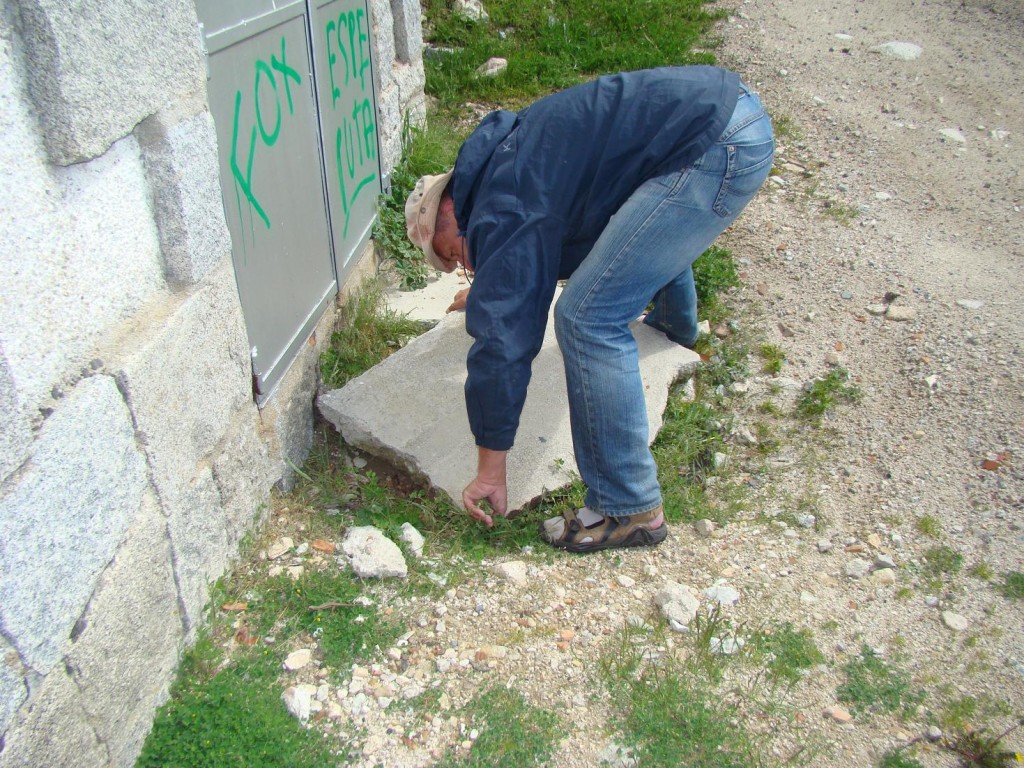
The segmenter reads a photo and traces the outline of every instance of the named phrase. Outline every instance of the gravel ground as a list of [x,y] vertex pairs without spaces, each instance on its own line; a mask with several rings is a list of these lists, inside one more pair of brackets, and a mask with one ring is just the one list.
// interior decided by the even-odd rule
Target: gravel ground
[[[456,709],[495,681],[518,688],[529,702],[555,710],[566,722],[605,725],[612,712],[596,672],[597,656],[609,637],[628,623],[639,624],[653,617],[653,594],[669,578],[702,592],[723,579],[739,593],[733,620],[788,622],[811,629],[827,660],[791,693],[786,714],[768,723],[743,723],[750,731],[773,730],[771,749],[781,757],[812,744],[810,764],[827,768],[875,765],[884,750],[926,730],[925,714],[902,721],[882,715],[841,724],[821,713],[835,705],[841,667],[867,643],[930,691],[1003,703],[1006,711],[975,724],[1002,729],[1024,713],[1024,603],[1003,598],[992,584],[967,573],[983,562],[997,575],[1024,570],[1024,421],[1020,263],[1024,254],[1022,213],[1024,9],[1017,0],[845,3],[744,1],[724,25],[720,59],[760,92],[779,128],[779,176],[774,178],[726,238],[744,272],[739,314],[788,354],[779,379],[754,375],[732,405],[738,420],[753,424],[756,404],[768,396],[787,409],[805,382],[839,365],[849,370],[865,397],[855,406],[840,408],[813,440],[797,435],[768,463],[771,471],[751,496],[750,513],[706,538],[682,525],[657,549],[610,556],[549,558],[526,552],[520,564],[484,563],[478,575],[437,601],[390,600],[390,608],[408,619],[411,632],[374,668],[360,669],[340,698],[326,690],[339,732],[366,734],[356,765],[427,765],[451,745],[470,742],[470,725]],[[963,569],[948,589],[931,595],[914,571],[929,548],[943,544],[963,555]],[[563,741],[553,764],[570,768],[599,765],[607,742]],[[377,704],[433,687],[443,694],[435,711],[412,716]],[[779,514],[792,522],[799,499],[809,500],[817,519],[809,528],[770,519]],[[915,43],[921,55],[909,61],[874,49],[893,40]],[[854,578],[859,560],[875,565],[883,555],[898,567]],[[928,765],[955,765],[948,755],[933,751],[918,757]],[[942,529],[931,536],[921,532],[921,519],[934,518]],[[732,448],[742,474],[743,447]]]

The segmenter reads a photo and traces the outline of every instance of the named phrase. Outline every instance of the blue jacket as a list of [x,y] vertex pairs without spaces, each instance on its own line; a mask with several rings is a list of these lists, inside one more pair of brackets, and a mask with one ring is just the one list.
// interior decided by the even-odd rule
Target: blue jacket
[[533,360],[541,348],[550,305],[558,280],[568,278],[587,255],[613,214],[645,180],[681,169],[699,158],[723,132],[737,102],[739,79],[736,74],[711,66],[665,68],[609,75],[544,98],[519,112],[492,111],[461,146],[455,166],[452,191],[459,231],[466,236],[474,279],[467,303],[466,328],[475,341],[468,355],[465,390],[468,418],[478,446],[504,451],[512,446],[526,395]]

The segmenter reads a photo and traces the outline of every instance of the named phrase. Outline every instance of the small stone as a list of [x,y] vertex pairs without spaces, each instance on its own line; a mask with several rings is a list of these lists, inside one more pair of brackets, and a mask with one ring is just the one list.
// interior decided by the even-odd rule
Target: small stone
[[312,699],[309,690],[304,686],[295,686],[289,688],[284,691],[281,697],[287,708],[290,714],[301,722],[305,723],[310,718]]
[[412,524],[405,522],[401,527],[400,539],[417,559],[422,556],[425,543],[425,538]]
[[729,606],[734,604],[740,600],[740,593],[733,588],[721,582],[719,582],[704,591],[704,595],[711,601],[719,604],[723,606]]
[[288,655],[284,662],[284,668],[289,671],[296,671],[305,667],[310,663],[312,657],[312,653],[311,649],[301,649],[293,652]]
[[740,651],[745,645],[745,639],[738,637],[729,637],[723,638],[711,637],[709,648],[712,653],[718,655],[733,655]]
[[943,128],[937,132],[945,139],[958,144],[962,144],[966,143],[966,138],[962,132],[956,129],[950,128]]
[[714,330],[714,334],[717,338],[724,339],[731,335],[731,331],[727,324],[722,323],[716,326]]
[[756,291],[759,295],[764,296],[768,294],[770,289],[767,284],[762,283],[756,285],[755,288]]
[[875,559],[873,566],[875,570],[888,569],[895,569],[896,565],[894,560],[890,555],[880,554]]
[[942,730],[938,727],[933,725],[934,726],[929,726],[926,732],[926,737],[929,741],[936,742],[942,738],[943,734]]
[[408,572],[408,568],[400,548],[378,529],[372,526],[358,526],[347,529],[342,545],[342,550],[347,557],[354,572],[361,578],[385,578],[394,577],[405,578]]
[[832,367],[840,366],[841,362],[841,359],[838,353],[832,351],[828,351],[825,356],[825,360],[826,364]]
[[624,588],[631,588],[635,586],[636,582],[633,578],[627,575],[621,574],[616,576],[616,581],[618,585]]
[[483,77],[494,77],[504,71],[508,66],[508,60],[500,57],[492,57],[476,69],[476,75]]
[[896,571],[892,569],[887,568],[878,570],[871,573],[868,578],[870,583],[877,586],[890,586],[896,584]]
[[713,456],[713,465],[715,469],[722,469],[728,466],[730,460],[728,454],[721,452],[716,452]]
[[872,564],[865,560],[859,559],[854,559],[845,565],[845,575],[853,579],[860,579],[866,576],[869,572]]
[[780,332],[783,337],[788,338],[792,338],[796,335],[794,331],[786,325],[782,323],[778,323],[777,325]]
[[705,519],[701,519],[694,522],[694,527],[699,536],[703,538],[711,537],[716,528],[716,524],[713,521]]
[[355,457],[353,460],[353,466],[358,469],[363,469],[368,465],[368,461],[362,457]]
[[671,626],[675,621],[673,628],[677,631],[682,628],[686,628],[696,615],[699,606],[699,602],[692,589],[686,586],[673,581],[666,581],[662,588],[654,595],[654,603],[661,609],[663,614],[669,621]]
[[269,560],[276,560],[293,549],[293,540],[289,537],[282,537],[267,548],[267,556]]
[[882,542],[881,537],[876,533],[871,533],[866,538],[866,542],[872,547],[877,548],[881,546]]
[[903,305],[890,304],[885,314],[887,320],[898,322],[908,322],[916,319],[916,312],[914,308]]
[[931,595],[929,595],[924,598],[925,606],[933,608],[938,607],[940,601],[938,597]]
[[836,722],[842,724],[850,723],[853,719],[852,715],[844,708],[837,706],[833,706],[825,709],[822,713],[824,717],[831,719]]
[[865,306],[865,311],[869,314],[873,316],[880,316],[885,314],[887,309],[886,305],[882,304],[873,304]]
[[316,551],[328,554],[333,554],[335,550],[335,546],[332,542],[322,539],[315,539],[311,544],[312,549]]
[[480,0],[455,0],[454,9],[455,15],[470,21],[487,21],[490,17]]
[[811,593],[806,591],[801,591],[799,597],[800,603],[805,605],[812,604],[817,602],[817,597]]
[[826,539],[822,539],[817,542],[817,550],[823,554],[828,552],[832,550],[833,544],[830,540]]
[[962,308],[974,311],[979,310],[984,306],[984,302],[980,300],[966,299],[959,299],[955,303]]
[[903,61],[910,61],[915,60],[921,56],[923,49],[919,46],[913,43],[902,41],[891,41],[874,47],[870,50],[884,54]]
[[816,516],[811,514],[797,516],[797,521],[800,526],[807,529],[810,529],[814,527],[816,523]]
[[847,300],[852,300],[853,296],[852,292],[848,290],[843,290],[840,295],[842,299]]
[[511,583],[522,587],[528,583],[527,564],[523,561],[508,561],[497,564],[494,568],[494,572],[500,577]]
[[701,334],[708,335],[711,333],[710,322],[707,320],[703,320],[698,323],[698,333]]
[[297,547],[296,546],[295,553],[296,556],[303,556],[307,554],[310,548],[308,543],[304,542]]
[[970,626],[970,621],[961,615],[948,611],[944,611],[941,615],[942,620],[946,627],[955,631],[966,631]]

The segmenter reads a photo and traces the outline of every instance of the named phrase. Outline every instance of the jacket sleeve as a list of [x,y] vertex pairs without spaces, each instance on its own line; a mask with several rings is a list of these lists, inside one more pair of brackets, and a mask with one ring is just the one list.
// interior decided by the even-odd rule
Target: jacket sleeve
[[477,445],[494,450],[506,450],[512,447],[524,404],[533,361],[542,346],[550,306],[556,284],[563,233],[563,222],[546,214],[526,212],[511,205],[504,210],[494,208],[474,220],[469,232],[469,248],[478,269],[467,301],[466,328],[475,341],[468,354],[465,393],[468,417]]

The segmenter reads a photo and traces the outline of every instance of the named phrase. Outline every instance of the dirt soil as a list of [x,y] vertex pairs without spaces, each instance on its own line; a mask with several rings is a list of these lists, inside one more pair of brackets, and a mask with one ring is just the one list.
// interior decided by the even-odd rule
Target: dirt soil
[[[444,691],[436,716],[415,720],[371,707],[356,718],[367,737],[357,764],[427,765],[452,744],[469,739],[469,721],[455,710],[493,682],[510,683],[534,704],[558,710],[570,733],[608,724],[611,708],[596,674],[596,659],[611,633],[652,615],[652,595],[666,578],[703,591],[723,579],[739,593],[734,620],[786,622],[811,629],[827,661],[797,687],[778,718],[741,724],[752,731],[771,730],[774,755],[784,758],[809,745],[810,765],[832,768],[876,765],[887,748],[925,732],[931,713],[967,696],[981,701],[973,724],[1001,730],[1024,713],[1024,601],[1007,599],[996,589],[1004,573],[1024,570],[1024,329],[1020,309],[1024,252],[1024,80],[1024,8],[1018,0],[832,2],[745,0],[723,26],[719,59],[759,92],[779,127],[779,171],[726,237],[745,274],[738,300],[788,358],[778,379],[752,374],[746,396],[734,398],[739,421],[759,419],[752,405],[770,395],[787,408],[802,384],[838,365],[849,370],[865,397],[827,421],[828,447],[808,452],[800,436],[770,461],[771,479],[752,494],[756,513],[703,538],[687,526],[675,526],[667,542],[654,550],[585,558],[524,557],[525,583],[485,562],[479,579],[450,590],[441,601],[394,602],[413,630],[381,666],[367,673],[400,688],[411,680]],[[886,715],[858,716],[845,725],[821,714],[834,705],[842,667],[867,644],[931,696],[907,721]],[[940,590],[928,589],[924,553],[939,545],[962,555],[962,569]],[[606,742],[568,739],[553,764],[581,768],[600,764]],[[882,555],[895,563],[895,584],[874,574],[855,579],[846,570],[856,559],[875,564]],[[893,40],[914,43],[922,51],[907,61],[874,49]],[[934,749],[918,756],[928,766],[956,765],[952,757]],[[776,520],[809,510],[817,516],[810,529]],[[990,568],[993,582],[970,574],[979,563]],[[1020,750],[1024,737],[1018,731],[1009,742]]]

